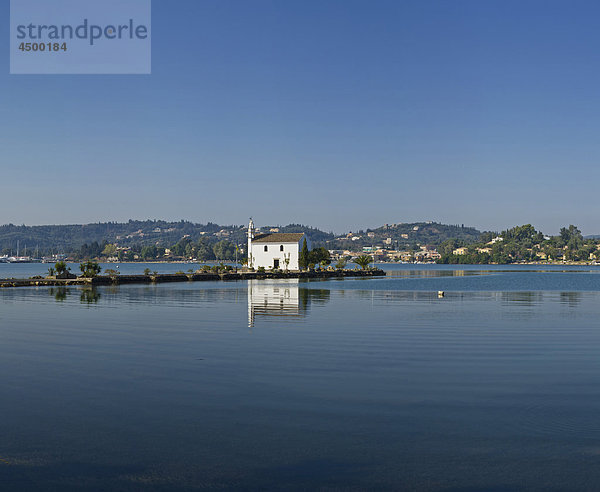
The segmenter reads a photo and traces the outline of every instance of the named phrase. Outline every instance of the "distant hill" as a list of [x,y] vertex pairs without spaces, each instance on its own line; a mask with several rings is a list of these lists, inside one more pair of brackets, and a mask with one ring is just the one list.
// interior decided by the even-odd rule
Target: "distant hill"
[[374,229],[361,230],[350,234],[345,237],[337,237],[336,242],[343,248],[351,247],[376,245],[385,242],[400,249],[417,245],[437,245],[449,239],[459,239],[471,242],[478,240],[481,232],[474,228],[461,225],[447,225],[434,222],[419,222],[415,223],[407,223],[387,224],[381,227]]
[[[298,224],[291,224],[286,226],[281,227],[277,227],[280,233],[287,233],[302,232],[306,234],[310,239],[311,243],[319,245],[324,245],[334,239],[335,237],[333,233],[324,232],[318,229]],[[263,230],[267,230],[270,228],[263,228]]]
[[600,239],[600,235],[587,235],[589,236],[584,236],[584,239]]
[[[228,240],[236,244],[246,244],[246,225],[235,226],[235,225],[224,226],[212,223],[198,224],[186,221],[172,222],[153,220],[142,221],[131,220],[125,223],[112,222],[74,225],[17,226],[12,224],[0,226],[0,254],[16,253],[18,243],[22,254],[26,247],[29,255],[39,248],[40,255],[63,252],[68,253],[78,250],[85,244],[102,243],[116,244],[123,247],[153,245],[168,247],[187,237],[195,242],[202,237],[208,238],[210,242]],[[333,234],[324,232],[314,228],[297,224],[279,227],[280,232],[306,232],[313,242],[323,243],[333,238]],[[271,227],[262,227],[262,231],[269,231]]]
[[218,225],[210,223],[204,225],[183,221],[177,222],[155,221],[137,221],[131,220],[126,223],[119,223],[113,222],[78,225],[17,226],[11,224],[0,226],[0,251],[11,250],[15,251],[19,240],[21,252],[26,245],[30,252],[39,246],[40,251],[68,252],[79,248],[84,244],[109,242],[125,246],[136,244],[146,245],[159,243],[166,245],[174,244],[187,234],[193,239],[198,239],[203,233],[208,234],[217,232],[223,228]]
[[[29,255],[39,248],[40,255],[55,253],[70,253],[78,250],[84,245],[109,243],[124,247],[156,245],[162,247],[170,247],[186,237],[195,242],[202,238],[206,238],[212,243],[223,240],[227,240],[235,244],[246,244],[246,225],[231,225],[225,226],[212,223],[199,224],[186,221],[172,222],[157,220],[131,220],[124,223],[111,222],[76,225],[18,226],[12,224],[0,226],[0,254],[16,253],[18,242],[22,254],[26,247]],[[446,225],[433,222],[388,224],[374,229],[363,230],[336,237],[333,233],[300,224],[292,224],[284,226],[262,226],[262,232],[276,231],[283,232],[305,232],[315,246],[325,246],[331,249],[357,249],[374,244],[381,244],[385,241],[391,246],[402,248],[420,244],[436,245],[450,238],[476,242],[481,232],[473,228],[455,225]]]

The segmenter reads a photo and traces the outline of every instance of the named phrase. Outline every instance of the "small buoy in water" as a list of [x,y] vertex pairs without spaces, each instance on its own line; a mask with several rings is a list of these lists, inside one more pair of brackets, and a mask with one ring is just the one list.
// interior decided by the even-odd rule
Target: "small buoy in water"
[[443,297],[445,296],[445,292],[443,291],[438,291],[438,297],[442,298]]

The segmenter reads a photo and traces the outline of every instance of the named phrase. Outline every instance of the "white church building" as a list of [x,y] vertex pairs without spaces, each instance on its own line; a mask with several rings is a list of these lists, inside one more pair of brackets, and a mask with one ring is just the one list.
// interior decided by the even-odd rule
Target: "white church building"
[[287,270],[299,270],[299,258],[305,239],[310,250],[310,242],[307,236],[303,233],[257,233],[251,218],[248,229],[248,268],[258,269],[262,267],[266,270],[274,269]]

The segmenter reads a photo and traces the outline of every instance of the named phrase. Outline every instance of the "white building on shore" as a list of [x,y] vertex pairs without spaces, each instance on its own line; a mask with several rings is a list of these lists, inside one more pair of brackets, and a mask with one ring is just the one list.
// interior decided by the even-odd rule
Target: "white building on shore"
[[251,218],[249,225],[248,232],[248,267],[256,269],[263,267],[266,270],[274,269],[287,270],[299,270],[299,256],[305,240],[310,250],[310,242],[304,233],[276,233],[256,234],[253,222]]

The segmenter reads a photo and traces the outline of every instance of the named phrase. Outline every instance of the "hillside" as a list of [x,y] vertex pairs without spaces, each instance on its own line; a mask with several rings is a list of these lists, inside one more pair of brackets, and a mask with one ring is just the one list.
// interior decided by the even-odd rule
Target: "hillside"
[[[185,237],[196,243],[201,238],[206,238],[211,242],[227,240],[235,244],[246,244],[246,226],[223,226],[212,223],[200,224],[185,221],[173,222],[154,220],[141,221],[131,220],[125,223],[112,222],[74,225],[17,226],[12,224],[0,226],[0,254],[16,253],[18,243],[22,254],[25,249],[32,254],[37,248],[41,255],[61,252],[68,253],[78,250],[84,245],[110,243],[123,247],[157,245],[163,247],[170,247]],[[326,233],[317,229],[297,224],[279,227],[280,232],[305,232],[316,242],[325,242],[333,238],[332,233]],[[263,231],[269,231],[271,226],[263,227]]]
[[457,239],[469,242],[478,241],[481,232],[474,228],[455,225],[447,225],[434,222],[418,222],[416,223],[407,223],[387,224],[379,228],[363,230],[336,238],[336,242],[339,249],[356,249],[360,247],[381,244],[400,249],[413,247],[415,245],[438,245],[449,239]]
[[[38,248],[40,256],[55,253],[70,253],[78,251],[85,245],[95,244],[93,251],[97,250],[99,246],[107,243],[116,245],[121,248],[152,246],[169,248],[184,239],[196,243],[201,239],[211,244],[225,240],[234,244],[244,245],[246,241],[246,225],[224,226],[212,223],[199,224],[186,221],[172,222],[156,220],[131,220],[125,223],[112,222],[74,225],[17,226],[12,224],[0,226],[0,255],[16,253],[18,243],[22,254],[27,247],[28,254],[32,254]],[[384,243],[391,247],[405,248],[419,244],[428,244],[437,245],[449,239],[458,239],[470,242],[476,241],[480,234],[476,229],[462,226],[446,225],[432,222],[404,223],[389,225],[336,237],[331,233],[308,226],[297,224],[282,226],[263,226],[261,231],[304,232],[309,236],[314,246],[325,246],[330,249],[345,249],[358,250],[365,246]]]
[[11,224],[0,226],[0,251],[16,250],[18,240],[22,251],[26,247],[30,250],[37,248],[44,252],[59,251],[68,252],[80,248],[83,244],[97,242],[117,243],[126,246],[133,244],[152,244],[159,243],[170,244],[176,242],[184,236],[189,235],[196,239],[204,232],[216,232],[222,228],[214,224],[201,225],[183,221],[179,222],[151,221],[130,221],[126,223],[117,223],[111,222],[80,225],[15,226]]

